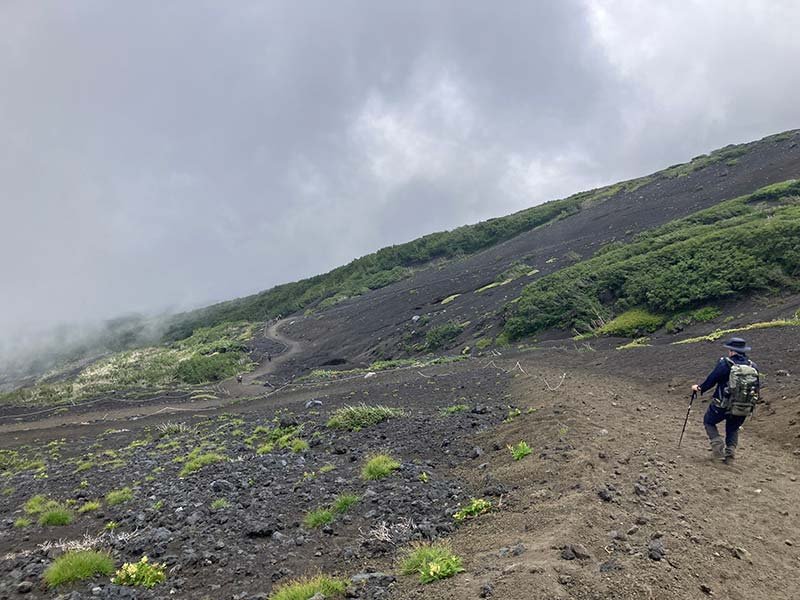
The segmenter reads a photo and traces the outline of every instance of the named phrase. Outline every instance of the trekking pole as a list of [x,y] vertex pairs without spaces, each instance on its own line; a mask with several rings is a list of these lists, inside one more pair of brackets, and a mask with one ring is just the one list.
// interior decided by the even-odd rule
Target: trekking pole
[[679,441],[678,448],[680,448],[682,440],[688,421],[689,416],[693,402],[697,396],[697,392],[693,391],[691,397],[686,416],[683,426]]

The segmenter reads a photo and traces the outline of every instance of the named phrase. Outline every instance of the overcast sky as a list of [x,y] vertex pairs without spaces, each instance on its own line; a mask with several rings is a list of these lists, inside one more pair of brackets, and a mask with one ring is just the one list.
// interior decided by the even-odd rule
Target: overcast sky
[[800,126],[800,3],[792,0],[602,1],[337,0],[268,2],[2,0],[0,10],[0,338],[20,324],[99,319],[127,312],[189,306],[239,296],[324,271],[385,245],[507,213],[580,190],[647,173],[717,147]]

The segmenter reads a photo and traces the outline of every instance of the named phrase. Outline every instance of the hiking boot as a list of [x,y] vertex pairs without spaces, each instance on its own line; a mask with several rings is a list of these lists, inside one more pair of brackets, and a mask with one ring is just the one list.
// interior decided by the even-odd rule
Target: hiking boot
[[725,450],[724,441],[720,438],[716,438],[711,440],[711,446],[712,454],[713,458],[719,460],[723,459],[725,455],[724,450]]
[[729,446],[725,448],[724,453],[724,459],[727,463],[727,461],[731,461],[735,459],[735,447],[731,446]]

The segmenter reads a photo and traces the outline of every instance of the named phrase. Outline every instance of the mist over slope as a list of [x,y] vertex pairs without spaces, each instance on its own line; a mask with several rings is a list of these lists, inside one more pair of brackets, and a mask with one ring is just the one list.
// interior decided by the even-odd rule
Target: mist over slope
[[[538,280],[546,288],[554,274],[563,270],[562,282],[570,289],[576,273],[594,269],[588,261],[599,251],[630,240],[642,232],[751,193],[763,187],[800,177],[799,131],[789,131],[746,144],[728,146],[648,176],[581,193],[502,217],[444,232],[433,233],[404,244],[387,247],[322,275],[274,287],[261,293],[176,315],[156,318],[137,316],[120,318],[92,328],[69,328],[23,340],[5,340],[0,352],[0,385],[7,389],[44,381],[66,376],[105,354],[157,343],[170,343],[190,337],[195,330],[235,322],[261,322],[283,315],[305,313],[295,326],[295,335],[314,341],[316,356],[310,360],[322,365],[331,360],[364,364],[376,359],[410,356],[432,349],[478,341],[486,345],[505,330],[512,338],[527,335],[549,327],[585,328],[592,317],[613,317],[600,298],[619,300],[620,291],[595,289],[595,298],[576,298],[571,306],[562,305],[561,296],[555,293],[551,317],[532,326],[525,314],[542,313],[542,308],[524,288]],[[768,281],[731,282],[720,297],[780,284],[774,277]],[[426,339],[435,328],[442,327],[442,343]],[[703,298],[693,298],[671,310],[686,309]],[[786,219],[792,224],[794,217],[789,206]],[[425,319],[418,328],[414,317]],[[769,217],[759,212],[754,218]]]

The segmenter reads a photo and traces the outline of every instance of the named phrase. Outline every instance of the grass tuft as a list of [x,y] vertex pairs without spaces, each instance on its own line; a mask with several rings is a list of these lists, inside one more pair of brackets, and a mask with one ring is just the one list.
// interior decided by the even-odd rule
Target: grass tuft
[[363,465],[361,472],[362,478],[366,480],[377,480],[388,476],[394,471],[401,467],[401,463],[389,456],[384,454],[378,454],[370,457],[367,462]]
[[327,599],[343,597],[348,584],[345,580],[333,578],[323,575],[319,575],[311,578],[299,579],[281,586],[269,596],[269,600],[308,600],[314,596],[320,594]]
[[354,494],[342,494],[337,497],[330,507],[332,511],[337,514],[341,514],[346,512],[361,499],[359,496]]
[[326,425],[331,428],[339,428],[354,431],[380,423],[391,418],[401,417],[405,414],[402,410],[379,405],[373,406],[363,404],[355,406],[346,406],[335,411]]
[[313,510],[306,514],[304,520],[304,524],[308,529],[317,528],[332,522],[334,517],[333,512],[329,509],[323,509],[321,508]]
[[133,490],[129,487],[125,487],[118,490],[113,490],[107,493],[105,498],[108,505],[112,506],[124,503],[130,501],[133,496]]
[[179,473],[180,477],[184,477],[197,471],[206,466],[227,461],[226,457],[220,454],[211,452],[195,456],[187,461]]
[[101,505],[100,501],[87,501],[76,511],[80,514],[83,514],[100,509]]
[[49,587],[55,587],[67,583],[88,579],[97,575],[111,575],[114,570],[114,564],[112,559],[107,553],[89,550],[68,552],[57,558],[47,569],[44,574],[44,578]]
[[65,508],[60,506],[51,508],[41,513],[38,522],[40,526],[65,526],[71,524],[73,520],[73,516],[72,512]]
[[414,544],[406,553],[401,563],[402,573],[407,575],[419,573],[421,583],[430,583],[437,580],[451,577],[456,574],[464,571],[462,564],[462,559],[453,553],[449,545],[440,542],[436,543],[426,543]]

